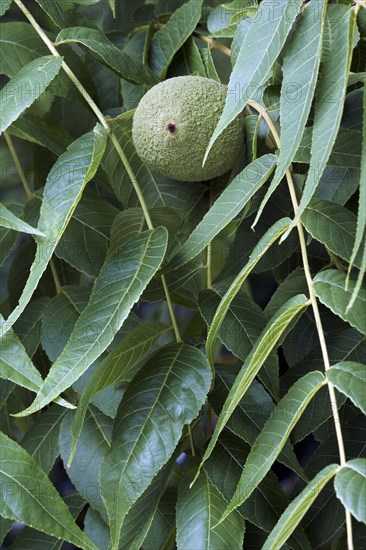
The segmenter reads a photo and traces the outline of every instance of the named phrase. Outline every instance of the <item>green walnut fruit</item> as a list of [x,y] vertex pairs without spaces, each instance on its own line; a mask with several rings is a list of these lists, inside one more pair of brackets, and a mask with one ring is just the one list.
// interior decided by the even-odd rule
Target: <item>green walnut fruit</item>
[[214,80],[196,76],[184,76],[169,79],[153,87],[142,98],[134,114],[132,133],[137,153],[143,162],[161,174],[180,181],[203,181],[222,175],[233,167],[239,156],[243,145],[243,117],[239,116],[227,127],[214,144],[204,166],[202,165],[205,152],[224,107],[227,90],[226,86]]

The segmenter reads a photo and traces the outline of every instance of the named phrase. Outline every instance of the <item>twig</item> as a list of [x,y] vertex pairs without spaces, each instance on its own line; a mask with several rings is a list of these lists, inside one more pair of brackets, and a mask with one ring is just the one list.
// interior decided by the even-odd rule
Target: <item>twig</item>
[[[305,235],[300,219],[296,224],[298,232],[303,263],[310,299],[314,315],[319,340],[325,369],[326,373],[330,368],[330,362],[327,348],[317,300],[314,291],[306,245]],[[346,459],[337,401],[333,384],[328,379],[328,388],[334,421],[339,453],[341,467],[345,465]],[[281,146],[280,137],[273,123],[266,110],[259,104],[255,100],[247,102],[262,115],[270,129],[276,143],[278,150]],[[295,216],[298,210],[298,202],[295,187],[290,169],[286,169],[286,177]],[[353,550],[353,544],[351,515],[349,511],[345,508],[348,545],[348,550]]]
[[3,134],[16,167],[17,171],[22,183],[28,199],[30,200],[33,196],[33,194],[30,187],[26,177],[21,163],[16,151],[12,140],[10,136],[7,131],[4,131]]
[[220,42],[215,38],[209,37],[200,33],[194,30],[193,35],[194,36],[205,42],[209,45],[211,49],[216,49],[222,52],[227,56],[231,56],[231,49],[226,46]]
[[60,294],[62,291],[62,286],[59,279],[55,264],[52,258],[49,263],[50,263],[50,266],[56,289],[57,294]]
[[[122,162],[125,167],[135,191],[139,199],[147,225],[150,230],[154,228],[145,200],[138,182],[123,150],[103,114],[76,76],[67,64],[63,61],[61,66],[65,72],[81,94],[95,114],[99,121],[105,129]],[[48,37],[29,11],[24,5],[21,0],[14,0],[14,1],[36,31],[51,52],[56,57],[61,57],[54,44]],[[182,342],[167,284],[164,275],[161,278],[164,289],[169,310],[171,316],[177,342]]]

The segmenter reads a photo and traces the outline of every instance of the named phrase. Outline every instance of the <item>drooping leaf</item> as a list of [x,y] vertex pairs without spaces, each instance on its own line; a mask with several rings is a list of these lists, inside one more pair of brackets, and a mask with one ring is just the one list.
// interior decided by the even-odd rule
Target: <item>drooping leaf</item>
[[[320,178],[324,170],[336,139],[341,119],[346,91],[348,75],[350,67],[353,40],[355,25],[355,14],[352,9],[348,9],[338,27],[337,35],[323,69],[317,91],[312,139],[311,159],[308,173],[298,210],[289,231],[301,216],[313,195]],[[337,94],[330,100],[329,93],[335,81],[337,85]]]
[[[204,468],[211,482],[218,490],[227,502],[231,500],[240,477],[246,459],[249,453],[250,447],[245,445],[241,439],[224,431],[220,436],[217,444],[211,456],[205,464]],[[267,532],[271,531],[288,504],[288,500],[275,475],[270,471],[248,499],[236,510],[247,520]],[[288,542],[288,546],[295,550],[311,549],[303,530],[300,526],[293,534]]]
[[337,497],[341,500],[342,504],[348,509],[357,520],[366,523],[366,459],[355,459],[349,461],[337,472],[334,483]]
[[111,385],[119,382],[126,386],[132,379],[141,365],[140,362],[143,358],[150,350],[160,336],[170,329],[165,325],[161,323],[152,323],[150,324],[143,324],[135,329],[130,331],[115,349],[104,359],[90,378],[85,387],[82,393],[72,425],[71,430],[73,439],[69,461],[72,461],[78,439],[89,403],[96,394]]
[[259,218],[267,201],[284,176],[298,148],[309,114],[315,90],[319,68],[325,17],[327,4],[315,2],[308,4],[306,11],[302,13],[292,33],[286,46],[282,69],[283,73],[280,114],[281,128],[281,144],[276,172],[257,213],[253,226]]
[[73,1],[65,3],[61,0],[53,0],[51,3],[47,0],[36,0],[36,1],[52,20],[56,26],[61,27],[65,27],[71,25],[76,15],[75,12],[75,2]]
[[176,532],[176,514],[177,492],[173,489],[168,489],[160,499],[159,503],[147,534],[144,540],[144,547],[153,549],[168,548],[169,546],[175,538]]
[[216,425],[215,430],[203,457],[200,468],[210,455],[217,441],[218,437],[238,404],[243,397],[255,377],[269,354],[281,338],[288,325],[293,319],[297,315],[307,306],[307,298],[303,295],[298,295],[286,302],[274,316],[256,341],[249,355],[239,373],[224,404],[223,409]]
[[261,3],[254,19],[246,32],[233,70],[230,77],[225,107],[206,151],[205,157],[206,159],[213,144],[226,127],[230,124],[242,110],[248,101],[256,94],[258,90],[268,79],[271,68],[283,46],[301,5],[301,0],[296,0],[292,2],[289,10],[289,0],[282,0],[275,5]]
[[[353,169],[354,170],[359,169],[360,165],[361,151],[361,132],[358,130],[353,130],[346,128],[339,128],[334,144],[327,162],[327,167],[323,170],[328,170],[333,167]],[[313,142],[314,127],[305,128],[300,145],[293,160],[300,163],[311,164],[312,160],[312,151],[311,147]],[[317,174],[320,182],[320,174]]]
[[24,67],[0,90],[0,100],[2,107],[0,118],[0,132],[6,130],[14,120],[39,97],[46,88],[55,77],[61,68],[62,58],[57,58],[51,55],[34,60]]
[[61,422],[66,413],[66,410],[56,405],[52,405],[45,411],[41,414],[35,424],[27,432],[21,441],[22,446],[34,459],[37,462],[44,472],[49,473],[60,451],[59,450],[58,440]]
[[106,140],[106,134],[99,124],[94,131],[84,135],[74,141],[57,161],[49,173],[44,192],[40,216],[37,229],[46,234],[45,238],[37,242],[37,248],[36,257],[33,263],[29,277],[21,295],[18,306],[13,311],[3,326],[3,332],[9,329],[18,318],[29,301],[50,260],[58,242],[81,197],[82,192],[86,184],[95,174],[104,151]]
[[[266,320],[261,308],[248,297],[246,293],[239,291],[233,299],[222,321],[218,334],[219,338],[226,348],[230,350],[234,355],[244,362],[251,350],[256,340],[260,335],[266,324]],[[199,306],[209,327],[213,318],[227,289],[227,285],[214,285],[213,288],[202,292],[199,298]],[[274,398],[278,401],[279,395],[278,366],[278,358],[274,351],[267,359],[258,375],[259,378]]]
[[[347,326],[342,330],[326,336],[327,347],[330,363],[334,364],[345,361],[353,361],[362,363],[366,363],[366,343],[362,334],[353,328]],[[324,387],[317,394],[309,404],[307,410],[307,414],[301,417],[294,428],[291,435],[291,439],[294,444],[301,441],[325,422],[332,417],[333,413],[332,405],[329,396],[328,388]],[[283,393],[289,390],[293,384],[310,370],[323,370],[324,366],[323,359],[320,348],[305,355],[297,364],[293,365],[281,379]],[[338,406],[342,404],[346,398],[336,390],[336,394]]]
[[97,550],[97,548],[80,529],[75,523],[70,512],[47,476],[30,455],[18,444],[0,432],[0,442],[2,461],[2,465],[0,473],[3,488],[2,497],[0,503],[2,516],[17,520],[38,530],[61,539],[66,540],[85,550]]
[[281,548],[287,540],[308,510],[314,500],[322,489],[335,475],[339,466],[336,464],[331,464],[319,472],[311,481],[307,486],[291,503],[283,514],[275,527],[270,534],[262,550],[269,550],[273,548]]
[[219,306],[216,311],[214,316],[207,336],[206,349],[208,358],[211,364],[213,363],[213,352],[214,344],[222,323],[233,299],[240,289],[245,280],[257,263],[268,249],[279,237],[287,228],[290,221],[288,218],[283,218],[274,224],[259,241],[252,252],[246,265],[240,271],[232,283],[222,299]]
[[12,0],[1,0],[0,3],[0,16],[3,16],[10,6],[12,2]]
[[14,325],[14,331],[20,339],[28,355],[32,358],[36,351],[41,341],[41,326],[44,313],[49,301],[49,297],[41,297],[30,302],[25,309],[23,313]]
[[[361,165],[361,171],[359,185],[359,206],[357,220],[357,226],[355,239],[350,262],[350,270],[354,264],[355,266],[358,252],[362,249],[361,243],[366,229],[366,214],[364,206],[366,202],[366,121],[366,83],[364,84],[363,103],[363,119]],[[357,297],[366,269],[366,244],[364,244],[363,253],[363,261],[361,267],[361,271],[359,275],[358,282],[353,292],[348,308],[352,306]]]
[[58,35],[56,41],[66,43],[79,43],[87,47],[95,56],[99,61],[111,69],[120,77],[132,82],[139,84],[155,84],[160,81],[154,74],[149,67],[137,61],[137,60],[115,46],[109,40],[100,30],[84,27],[72,27],[61,31]]
[[1,203],[0,204],[0,226],[8,228],[13,230],[43,237],[46,235],[31,226],[16,216]]
[[343,393],[352,400],[355,405],[360,408],[362,412],[366,415],[366,369],[365,365],[354,362],[346,361],[332,365],[331,369],[326,374],[327,377],[337,389]]
[[346,275],[338,270],[326,270],[317,274],[314,279],[314,291],[320,300],[337,315],[364,334],[366,334],[366,317],[364,313],[366,304],[366,290],[361,288],[358,295],[358,299],[350,310],[347,311],[347,307],[356,283],[352,279],[349,283],[347,291],[346,288]]
[[[122,526],[120,537],[121,539],[120,547],[124,546],[132,550],[140,550],[141,546],[149,548],[149,546],[145,539],[153,521],[156,515],[159,514],[158,507],[161,501],[161,497],[164,492],[167,482],[167,477],[172,467],[172,461],[174,461],[174,455],[154,478],[152,482],[146,490],[131,508],[128,513]],[[169,513],[175,512],[175,508]]]
[[[15,332],[10,328],[2,338],[0,361],[0,378],[11,381],[18,385],[26,388],[34,392],[38,392],[42,386],[43,380],[38,370],[36,369]],[[73,408],[74,407],[60,397],[56,401],[60,404],[65,407]],[[3,320],[2,316],[0,314],[0,320]]]
[[[183,427],[194,419],[203,404],[211,382],[211,371],[207,361],[202,353],[194,347],[180,344],[172,344],[158,351],[131,382],[122,400],[113,429],[112,446],[101,466],[101,488],[109,519],[113,550],[118,550],[121,527],[128,511],[149,485],[155,475],[168,460],[181,436]],[[136,460],[135,453],[145,457],[144,461]]]
[[[6,259],[9,255],[18,237],[18,233],[16,231],[6,228],[0,227],[0,268]],[[23,210],[23,206],[21,204],[12,202],[7,204],[7,208],[15,215],[18,217],[22,214]]]
[[99,548],[108,548],[110,538],[108,526],[99,513],[93,508],[89,507],[86,514],[84,522],[84,532],[92,541]]
[[242,550],[245,525],[242,517],[235,511],[221,524],[216,528],[212,528],[219,520],[226,507],[226,501],[212,484],[204,471],[201,472],[193,488],[189,488],[192,477],[192,471],[187,472],[180,485],[177,504],[177,533],[176,537],[178,550],[184,550],[191,546],[193,539],[195,547],[205,550],[217,548],[228,550]]
[[100,494],[99,477],[100,464],[108,451],[110,447],[110,442],[112,430],[112,420],[93,407],[89,407],[80,435],[80,445],[77,450],[75,460],[70,467],[67,463],[72,443],[70,428],[73,415],[65,415],[60,428],[59,437],[59,443],[60,453],[67,473],[71,481],[81,496],[95,509],[105,518],[106,517],[104,505]]
[[[330,482],[321,491],[306,514],[302,522],[313,548],[320,546],[341,531],[345,518],[345,509],[335,494],[334,483]],[[347,460],[364,456],[365,452],[364,442],[366,431],[363,413],[354,415],[354,410],[352,405],[353,414],[349,417],[344,416],[345,409],[339,411],[342,425],[342,434]],[[339,449],[334,427],[334,418],[330,418],[328,422],[328,438],[325,434],[325,439],[316,449],[307,463],[305,469],[309,479],[313,479],[317,473],[332,463],[339,463]],[[296,494],[305,488],[304,482],[300,481]]]
[[107,253],[109,244],[109,235],[114,217],[118,214],[118,210],[108,202],[91,193],[85,193],[78,204],[72,217],[55,251],[56,255],[69,263],[78,270],[86,273],[91,276],[96,277],[99,273]]
[[[352,248],[356,231],[356,217],[352,212],[338,204],[316,198],[313,198],[304,212],[301,219],[305,227],[312,237],[324,244],[330,251],[349,262],[351,257]],[[358,268],[361,264],[361,259],[359,256],[353,261]]]
[[41,332],[41,344],[51,361],[56,361],[58,357],[61,353],[70,337],[76,321],[88,302],[90,295],[90,288],[77,285],[66,285],[62,288],[62,292],[51,298],[46,308],[43,316]]
[[202,0],[191,0],[185,4],[174,12],[166,24],[159,30],[155,33],[152,39],[150,49],[150,63],[153,70],[160,78],[164,78],[168,68],[175,54],[189,37],[193,32],[201,17],[202,4]]
[[[245,393],[244,397],[241,399],[226,424],[226,428],[238,436],[250,445],[253,445],[261,430],[271,414],[275,406],[271,398],[262,385],[254,379]],[[215,365],[215,384],[213,390],[211,391],[209,401],[215,412],[219,417],[226,400],[238,374],[238,369],[224,365]],[[278,461],[282,463],[302,477],[304,476],[303,470],[299,465],[296,457],[290,443],[287,442],[278,457]]]
[[7,130],[9,134],[30,142],[40,145],[47,148],[58,156],[65,152],[65,151],[68,146],[72,142],[72,138],[67,131],[60,127],[46,122],[35,117],[26,112],[16,120],[12,124]]
[[165,254],[167,242],[167,233],[164,227],[142,233],[120,250],[118,246],[111,248],[104,265],[94,285],[88,304],[76,322],[69,340],[61,354],[55,362],[31,406],[18,415],[25,416],[46,405],[78,379],[109,345],[127,317],[134,304],[139,298],[149,281],[160,266]]
[[277,159],[276,155],[268,154],[254,161],[243,170],[226,188],[221,194],[191,234],[178,253],[171,261],[167,270],[172,269],[177,269],[202,252],[212,240],[244,207],[265,182],[269,177],[274,168],[275,163]]
[[[53,537],[30,527],[25,526],[18,535],[15,540],[11,545],[11,550],[61,550],[64,543],[64,541],[60,539],[57,540]],[[76,519],[82,511],[85,505],[85,501],[77,494],[70,495],[66,495],[63,499],[65,502],[73,517]]]
[[264,477],[271,467],[287,439],[292,429],[310,401],[324,383],[324,376],[319,372],[315,371],[306,375],[295,383],[284,398],[280,402],[274,410],[261,433],[258,437],[250,452],[241,475],[239,483],[222,519],[246,500]]

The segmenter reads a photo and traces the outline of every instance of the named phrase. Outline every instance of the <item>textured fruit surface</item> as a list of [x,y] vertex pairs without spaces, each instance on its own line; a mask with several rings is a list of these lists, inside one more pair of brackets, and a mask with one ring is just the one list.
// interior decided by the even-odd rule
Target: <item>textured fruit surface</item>
[[205,152],[224,107],[227,87],[219,82],[207,78],[195,76],[184,76],[169,79],[155,86],[147,92],[141,100],[134,115],[133,124],[133,139],[138,155],[149,166],[165,176],[182,181],[202,181],[222,175],[233,167],[241,152],[243,141],[243,117],[239,117],[232,122],[219,137],[212,148],[205,165],[201,167]]

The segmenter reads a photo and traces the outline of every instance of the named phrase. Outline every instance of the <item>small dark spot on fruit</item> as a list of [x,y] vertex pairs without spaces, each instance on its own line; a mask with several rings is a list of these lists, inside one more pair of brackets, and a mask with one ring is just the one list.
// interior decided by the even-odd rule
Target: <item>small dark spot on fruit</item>
[[168,122],[166,125],[166,129],[169,133],[173,134],[175,132],[176,128],[175,124],[172,122]]

